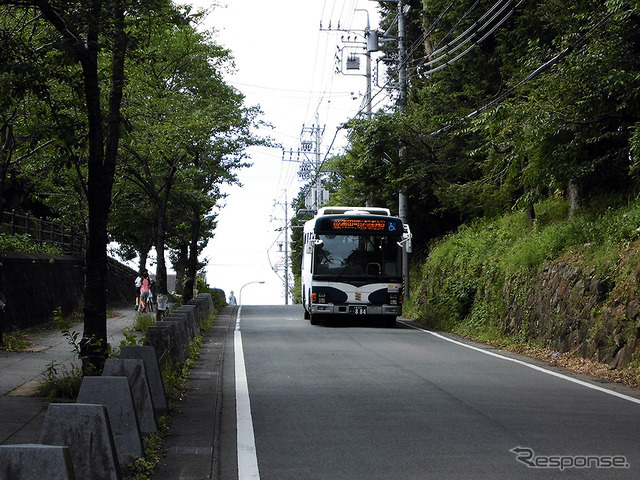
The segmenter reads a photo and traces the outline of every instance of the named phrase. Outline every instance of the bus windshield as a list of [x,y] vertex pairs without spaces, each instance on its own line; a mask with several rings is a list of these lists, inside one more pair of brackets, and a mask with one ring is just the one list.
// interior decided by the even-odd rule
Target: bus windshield
[[362,235],[338,235],[320,234],[314,257],[314,274],[325,276],[376,277],[398,277],[402,275],[401,266],[401,247],[397,245],[398,236]]

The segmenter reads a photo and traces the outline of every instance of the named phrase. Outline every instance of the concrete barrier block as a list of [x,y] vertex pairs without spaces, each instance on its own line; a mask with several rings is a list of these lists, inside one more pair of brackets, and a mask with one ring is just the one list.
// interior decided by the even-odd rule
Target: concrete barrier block
[[86,376],[83,380],[77,399],[77,403],[105,405],[108,413],[111,428],[120,466],[124,467],[131,464],[135,457],[143,458],[145,454],[130,386],[127,378],[122,376]]
[[207,301],[203,298],[199,297],[196,297],[188,301],[187,305],[192,305],[196,306],[198,321],[203,318],[205,318],[208,314],[208,305]]
[[154,326],[148,327],[145,336],[147,343],[155,349],[157,359],[161,366],[166,363],[172,364],[175,363],[179,363],[179,348],[177,342],[175,325],[171,324],[164,326]]
[[41,433],[39,443],[47,445],[60,445],[69,447],[75,475],[77,479],[108,480],[121,480],[121,473],[106,408],[102,405],[71,403],[58,404],[52,403],[48,407]]
[[194,331],[193,326],[189,321],[188,313],[184,311],[180,312],[175,311],[170,314],[162,318],[162,321],[170,320],[177,321],[181,322],[186,333],[188,341],[192,340],[195,335]]
[[157,358],[155,353],[155,349],[151,346],[123,346],[120,352],[120,359],[136,359],[143,360],[146,372],[155,413],[157,418],[169,414],[169,409],[166,394]]
[[183,363],[189,357],[189,338],[184,318],[178,318],[168,319],[166,316],[162,321],[156,322],[156,327],[170,326],[172,323],[175,330],[175,334],[178,350],[178,358],[180,363]]
[[201,293],[196,297],[199,298],[204,298],[206,301],[208,306],[209,314],[214,312],[215,306],[214,308],[213,298],[211,294],[209,293]]
[[133,359],[108,359],[105,363],[102,376],[122,376],[127,378],[129,383],[134,402],[136,414],[140,430],[143,436],[149,435],[157,432],[157,424],[153,404],[143,360]]
[[69,447],[63,446],[32,444],[24,444],[22,445],[0,445],[0,478],[4,479],[37,480],[76,480]]
[[186,316],[187,322],[189,326],[190,332],[192,338],[199,334],[200,334],[200,329],[199,320],[197,316],[196,305],[182,305],[173,311],[169,316],[174,315],[182,315]]

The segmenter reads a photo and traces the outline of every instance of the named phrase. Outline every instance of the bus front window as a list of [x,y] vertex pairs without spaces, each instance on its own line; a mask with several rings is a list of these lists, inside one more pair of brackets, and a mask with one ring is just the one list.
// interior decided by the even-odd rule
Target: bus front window
[[323,244],[316,247],[314,258],[314,275],[370,277],[371,276],[394,277],[401,275],[401,250],[395,237],[364,235],[318,235]]

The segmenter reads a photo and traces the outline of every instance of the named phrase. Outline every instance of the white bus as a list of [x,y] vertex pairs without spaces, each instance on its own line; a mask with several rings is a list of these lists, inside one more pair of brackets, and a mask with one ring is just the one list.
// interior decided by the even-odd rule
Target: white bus
[[411,236],[409,228],[400,218],[391,216],[388,209],[372,207],[325,207],[320,209],[315,217],[305,223],[303,239],[302,278],[302,300],[306,317],[314,325],[325,319],[336,319],[364,315],[383,320],[389,326],[395,325],[396,317],[402,314],[403,288],[402,250],[411,251]]

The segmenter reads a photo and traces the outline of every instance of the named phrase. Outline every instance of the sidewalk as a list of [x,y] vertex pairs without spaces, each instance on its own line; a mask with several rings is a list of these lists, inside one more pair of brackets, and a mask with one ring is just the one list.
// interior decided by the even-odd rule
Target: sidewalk
[[[63,366],[70,370],[74,364],[81,365],[66,337],[56,329],[44,332],[31,334],[30,338],[34,345],[26,352],[12,352],[0,351],[0,424],[0,444],[18,444],[38,442],[48,403],[48,398],[33,396],[38,383],[44,379],[44,373],[52,362],[61,370]],[[110,310],[115,316],[107,319],[108,342],[115,348],[119,348],[120,342],[125,339],[123,330],[133,326],[137,314],[132,306],[121,306]],[[82,335],[83,325],[79,323],[70,328]]]
[[187,385],[188,394],[173,413],[169,427],[169,433],[165,441],[165,455],[156,468],[152,478],[156,480],[203,480],[217,477],[219,446],[217,445],[216,422],[221,412],[221,393],[222,371],[227,337],[235,325],[235,317],[238,307],[227,306],[218,311],[213,328],[204,336],[199,357],[195,365],[191,368]]
[[[237,307],[224,307],[218,313],[211,331],[205,335],[198,360],[191,369],[187,384],[188,394],[173,413],[170,422],[168,435],[165,441],[165,456],[157,467],[153,476],[153,480],[201,480],[213,477],[217,466],[217,452],[215,426],[220,409],[220,386],[227,334],[232,331]],[[58,330],[30,336],[35,345],[31,352],[0,352],[0,444],[38,443],[48,403],[46,398],[32,396],[37,382],[43,379],[43,374],[51,361],[70,367],[78,361],[67,340]],[[137,312],[127,306],[111,310],[119,316],[107,319],[108,342],[117,348],[125,338],[121,331],[134,325]],[[82,323],[73,326],[71,330],[82,332]]]

